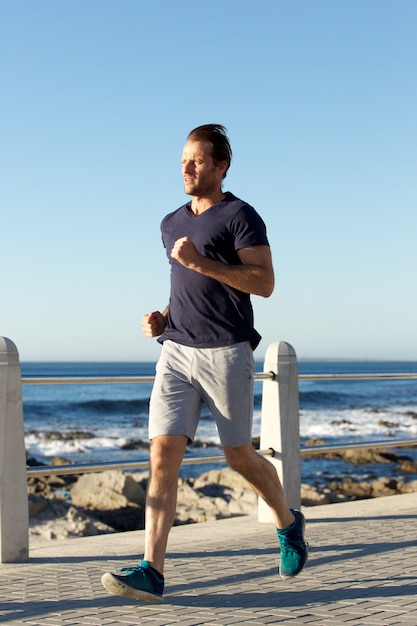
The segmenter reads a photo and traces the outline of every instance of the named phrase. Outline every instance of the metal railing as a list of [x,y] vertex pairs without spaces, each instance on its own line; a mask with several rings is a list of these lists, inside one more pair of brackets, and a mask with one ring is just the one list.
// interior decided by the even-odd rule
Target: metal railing
[[[42,384],[46,385],[67,384],[113,384],[136,383],[153,383],[156,376],[103,376],[101,377],[22,377],[22,384]],[[273,380],[275,376],[274,372],[257,372],[254,376],[255,380]]]
[[305,374],[299,375],[299,380],[311,381],[318,380],[322,381],[340,380],[372,380],[395,379],[417,379],[417,373],[373,373],[365,374],[367,373],[345,374],[338,373],[336,374]]
[[[149,460],[143,461],[126,461],[77,464],[36,466],[27,468],[26,472],[29,477],[76,475],[83,473],[91,473],[109,470],[136,470],[149,468]],[[22,384],[29,385],[56,385],[89,384],[153,383],[155,376],[149,376],[54,377],[46,377],[22,377]],[[333,452],[339,452],[354,449],[375,449],[383,447],[413,447],[417,445],[417,439],[379,441],[355,443],[316,445],[299,448],[301,457]],[[399,379],[417,379],[417,373],[395,373],[343,374],[298,374],[298,381],[374,380]],[[221,454],[184,458],[181,465],[209,464],[225,461],[225,456]],[[274,372],[255,372],[254,379],[258,381],[275,380],[276,376]],[[278,454],[272,447],[264,450],[257,450],[260,455],[267,457],[273,457]]]
[[[155,376],[109,376],[95,377],[22,377],[22,384],[37,385],[76,384],[88,384],[143,383],[154,383]],[[361,380],[406,379],[417,379],[417,373],[375,373],[367,374],[363,373],[353,374],[298,374],[299,381],[320,381],[343,380]],[[275,380],[276,374],[272,372],[256,372],[254,376],[254,380]]]
[[[130,470],[145,469],[149,467],[149,461],[130,461],[108,462],[103,462],[87,464],[73,464],[50,466],[36,466],[27,468],[27,475],[32,477],[51,476],[76,475],[82,473],[90,473],[99,472],[107,470]],[[208,456],[183,458],[182,465],[206,464],[221,462],[225,460],[225,455],[216,455]],[[271,447],[270,449],[258,451],[258,453],[266,457],[273,457],[276,453]]]

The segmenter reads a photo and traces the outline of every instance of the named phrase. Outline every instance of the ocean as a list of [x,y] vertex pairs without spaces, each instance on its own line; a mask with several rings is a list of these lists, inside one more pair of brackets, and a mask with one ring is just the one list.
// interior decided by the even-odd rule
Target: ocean
[[[27,455],[43,463],[49,463],[54,456],[78,463],[142,460],[148,459],[147,418],[151,383],[117,383],[113,384],[85,384],[41,385],[23,384],[23,406]],[[329,444],[370,441],[384,441],[387,447],[395,439],[417,439],[417,379],[386,379],[382,380],[326,381],[300,381],[300,428],[301,446],[313,439],[319,439]],[[105,363],[62,363],[30,362],[21,364],[22,377],[65,377],[135,376],[154,376],[155,362]],[[302,361],[298,362],[299,374],[417,373],[417,361]],[[343,474],[362,480],[392,473],[395,469],[384,466],[348,466],[340,461],[325,461],[317,459],[302,459],[302,481],[319,484]],[[195,443],[186,451],[190,456],[219,455],[219,441],[210,413],[204,408]],[[258,380],[255,384],[253,437],[259,436],[262,383]],[[207,464],[183,467],[182,476],[197,475],[211,466]],[[417,460],[417,449],[405,449],[399,452]],[[263,364],[257,363],[256,370],[262,372]]]

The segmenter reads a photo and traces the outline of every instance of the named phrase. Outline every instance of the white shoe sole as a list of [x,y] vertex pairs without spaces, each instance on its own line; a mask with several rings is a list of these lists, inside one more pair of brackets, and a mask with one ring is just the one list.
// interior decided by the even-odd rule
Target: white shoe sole
[[122,582],[111,573],[107,572],[102,576],[101,581],[105,589],[109,592],[115,595],[153,603],[159,603],[163,602],[163,597],[144,590],[138,590]]

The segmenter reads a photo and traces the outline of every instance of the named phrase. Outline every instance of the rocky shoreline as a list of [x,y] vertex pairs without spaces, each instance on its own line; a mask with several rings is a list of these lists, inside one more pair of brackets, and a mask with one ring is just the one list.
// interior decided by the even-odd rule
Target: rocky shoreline
[[[100,473],[75,476],[28,478],[30,533],[31,545],[50,540],[140,529],[144,528],[144,506],[148,472],[126,473],[119,471],[105,471]],[[411,456],[388,449],[358,450],[352,449],[344,452],[321,453],[319,459],[340,460],[351,465],[374,464],[388,464],[391,469],[388,476],[359,481],[349,476],[328,476],[326,480],[311,484],[303,483],[301,487],[302,506],[310,506],[412,492],[417,492],[417,463]],[[176,525],[200,522],[256,513],[257,507],[257,497],[244,479],[230,469],[211,469],[195,478],[179,479]],[[58,458],[53,460],[52,464],[65,464],[66,460]],[[324,443],[317,441],[307,445]]]

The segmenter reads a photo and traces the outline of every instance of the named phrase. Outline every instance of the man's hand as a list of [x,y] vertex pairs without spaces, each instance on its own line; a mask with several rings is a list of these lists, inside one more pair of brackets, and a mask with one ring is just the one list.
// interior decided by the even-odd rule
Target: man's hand
[[142,320],[142,329],[145,336],[151,338],[157,337],[161,335],[164,331],[167,324],[167,320],[165,316],[159,311],[154,312],[143,315]]
[[192,267],[196,265],[201,258],[201,256],[191,239],[187,236],[177,239],[171,251],[171,257],[186,267]]

